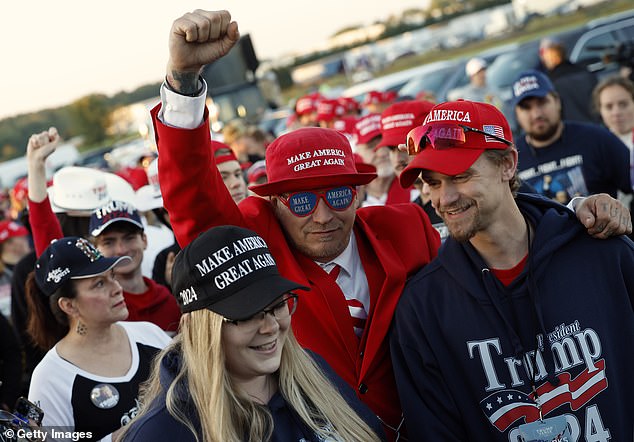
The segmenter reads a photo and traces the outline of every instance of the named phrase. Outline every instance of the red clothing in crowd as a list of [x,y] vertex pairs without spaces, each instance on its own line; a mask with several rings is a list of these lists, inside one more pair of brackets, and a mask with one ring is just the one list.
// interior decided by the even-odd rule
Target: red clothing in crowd
[[129,313],[127,321],[147,321],[155,324],[165,331],[177,331],[181,314],[175,299],[168,288],[155,282],[151,279],[143,277],[143,279],[148,288],[144,293],[135,294],[124,291],[123,293]]
[[125,179],[132,186],[135,191],[144,186],[148,184],[148,179],[146,170],[142,167],[139,166],[135,167],[124,167],[114,173],[119,176]]
[[371,305],[362,339],[356,336],[346,300],[336,283],[311,259],[303,255],[289,244],[268,200],[251,196],[236,206],[229,194],[215,165],[212,153],[207,111],[203,123],[196,129],[191,130],[169,127],[158,120],[159,105],[152,112],[161,160],[159,164],[160,184],[165,204],[178,242],[183,248],[200,233],[216,225],[236,225],[254,230],[266,241],[283,276],[311,288],[311,292],[301,293],[299,307],[292,318],[293,331],[301,344],[323,356],[339,375],[354,388],[360,398],[385,422],[394,427],[401,421],[401,410],[395,385],[387,337],[396,305],[407,279],[436,256],[440,241],[423,210],[414,204],[364,208],[357,211],[354,229],[362,264],[368,280]]
[[[123,293],[129,313],[127,321],[147,321],[155,324],[165,331],[177,331],[180,318],[180,310],[177,303],[168,288],[144,277],[144,281],[149,288],[146,292],[139,294],[134,294],[124,291]],[[53,212],[48,197],[39,204],[29,200],[29,220],[31,225],[36,253],[38,258],[52,240],[64,237],[59,221]]]
[[398,177],[395,177],[392,181],[387,193],[386,205],[396,204],[401,203],[407,203],[411,202],[411,195],[412,187],[405,189],[400,185]]

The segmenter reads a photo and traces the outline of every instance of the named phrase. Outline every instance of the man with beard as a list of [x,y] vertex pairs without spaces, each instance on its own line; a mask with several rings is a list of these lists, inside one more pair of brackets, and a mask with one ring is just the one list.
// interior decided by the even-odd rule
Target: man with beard
[[518,123],[525,133],[516,141],[519,154],[519,178],[534,187],[538,192],[564,203],[568,202],[572,197],[603,193],[616,197],[618,189],[628,194],[632,192],[629,167],[629,152],[626,146],[614,135],[604,128],[595,125],[562,120],[561,113],[562,108],[560,99],[548,77],[540,72],[532,70],[521,74],[513,85],[514,106]]
[[[285,276],[309,287],[311,291],[292,319],[294,331],[300,344],[322,355],[381,420],[390,440],[398,440],[402,423],[402,415],[392,371],[387,336],[395,306],[407,279],[434,257],[440,244],[439,238],[422,209],[412,203],[357,209],[357,187],[375,179],[376,174],[357,171],[350,144],[345,136],[333,129],[304,127],[278,137],[266,150],[267,183],[249,188],[264,198],[248,197],[238,205],[232,200],[215,165],[205,107],[205,84],[197,76],[202,67],[226,54],[240,36],[227,11],[212,12],[197,10],[176,20],[170,33],[170,54],[165,85],[161,88],[166,101],[152,110],[160,155],[159,180],[164,201],[177,240],[183,248],[202,232],[215,225],[238,225],[256,231],[270,244],[271,255]],[[241,248],[224,252],[197,265],[198,271],[205,272],[252,245],[245,243]],[[407,220],[408,229],[393,228],[396,220]],[[226,274],[224,280],[233,280],[236,275]],[[247,262],[244,266],[264,264]]]
[[[270,246],[271,254],[284,276],[311,288],[310,293],[292,318],[293,329],[300,344],[320,354],[357,393],[381,420],[390,440],[398,440],[402,426],[402,416],[390,360],[387,336],[396,304],[407,279],[436,256],[440,241],[423,210],[414,203],[356,209],[356,187],[370,182],[377,174],[357,171],[349,140],[336,130],[321,128],[301,128],[278,137],[266,150],[267,183],[249,188],[264,198],[248,197],[238,205],[232,200],[214,164],[205,100],[206,84],[199,75],[203,66],[225,56],[239,38],[238,28],[228,11],[195,11],[175,20],[170,31],[166,79],[161,89],[162,102],[152,110],[160,158],[159,169],[161,191],[177,240],[181,246],[187,245],[202,232],[215,225],[238,225],[256,231]],[[196,268],[205,273],[250,245],[209,257]],[[599,204],[596,197],[593,202],[584,204],[584,213],[593,220],[586,224],[611,230],[620,225],[594,219],[587,209]],[[236,275],[226,274],[224,278],[232,279]]]
[[404,186],[410,185],[419,174],[430,187],[432,202],[451,233],[435,260],[408,282],[396,310],[391,345],[395,377],[408,431],[426,440],[500,442],[524,440],[554,440],[558,434],[569,440],[632,440],[634,409],[633,349],[634,323],[634,243],[622,235],[601,242],[587,235],[570,210],[542,196],[516,193],[519,186],[516,174],[518,156],[507,120],[493,105],[468,101],[442,102],[431,110],[423,126],[408,134],[408,148],[417,154],[399,178]]

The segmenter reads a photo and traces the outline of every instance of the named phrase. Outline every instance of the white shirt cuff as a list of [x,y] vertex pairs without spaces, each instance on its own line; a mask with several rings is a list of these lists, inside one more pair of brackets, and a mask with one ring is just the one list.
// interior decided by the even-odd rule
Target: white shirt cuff
[[573,198],[572,198],[566,206],[569,209],[576,214],[576,210],[579,204],[587,198],[578,196]]
[[163,123],[169,126],[186,129],[193,129],[201,125],[203,121],[206,97],[207,93],[207,83],[202,79],[203,84],[202,92],[199,96],[193,97],[185,96],[169,90],[163,82],[160,92],[162,106],[159,112],[158,117]]

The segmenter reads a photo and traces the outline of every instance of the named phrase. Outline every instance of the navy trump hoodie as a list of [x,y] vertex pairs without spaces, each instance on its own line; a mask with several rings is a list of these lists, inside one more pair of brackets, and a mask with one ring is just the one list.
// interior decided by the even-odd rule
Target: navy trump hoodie
[[524,270],[508,287],[503,286],[469,242],[461,243],[449,238],[440,250],[438,257],[417,274],[407,285],[397,308],[391,336],[391,348],[395,375],[409,435],[418,441],[519,441],[519,425],[539,419],[539,410],[532,390],[536,389],[544,419],[564,415],[568,425],[568,441],[628,441],[633,439],[634,417],[634,244],[624,236],[599,241],[590,237],[571,211],[539,196],[519,194],[516,201],[524,217],[534,228],[531,249]]

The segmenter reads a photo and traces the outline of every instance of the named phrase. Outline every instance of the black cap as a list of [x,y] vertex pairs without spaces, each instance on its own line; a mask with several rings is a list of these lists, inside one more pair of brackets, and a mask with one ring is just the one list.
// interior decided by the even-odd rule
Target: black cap
[[80,237],[65,237],[59,240],[54,240],[36,261],[35,272],[35,280],[37,285],[46,296],[50,296],[69,279],[82,279],[99,275],[111,269],[123,261],[131,261],[128,256],[106,258],[89,242],[85,239]]
[[252,230],[234,226],[220,226],[212,228],[198,236],[176,256],[172,272],[172,287],[180,308],[183,313],[206,308],[232,320],[245,319],[260,311],[283,294],[296,289],[308,290],[308,288],[282,277],[279,273],[275,262],[264,240]]

